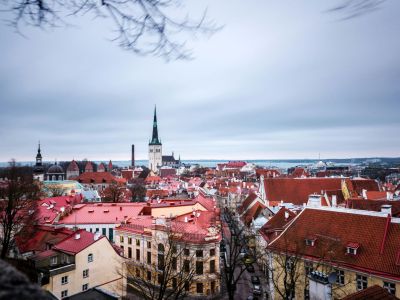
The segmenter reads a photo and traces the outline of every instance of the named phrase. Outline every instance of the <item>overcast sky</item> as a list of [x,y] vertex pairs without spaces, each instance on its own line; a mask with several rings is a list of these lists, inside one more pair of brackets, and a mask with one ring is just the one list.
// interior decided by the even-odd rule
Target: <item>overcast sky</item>
[[400,1],[388,0],[376,12],[342,22],[343,14],[325,12],[340,1],[301,1],[240,0],[198,1],[185,7],[193,17],[201,16],[201,8],[208,7],[208,16],[226,27],[210,38],[199,37],[188,44],[194,51],[195,60],[171,62],[152,57],[143,58],[122,50],[111,41],[110,24],[100,19],[79,18],[68,20],[77,26],[51,30],[25,29],[26,38],[17,35],[7,26],[0,24],[0,162],[14,158],[21,161],[34,160],[38,139],[41,143],[44,160],[65,160],[87,158],[93,160],[122,160],[130,158],[130,145],[135,143],[137,159],[147,159],[147,145],[151,135],[153,107],[157,105],[160,137],[163,143],[163,152],[181,154],[182,159],[260,159],[305,158],[333,158],[376,156],[400,156]]

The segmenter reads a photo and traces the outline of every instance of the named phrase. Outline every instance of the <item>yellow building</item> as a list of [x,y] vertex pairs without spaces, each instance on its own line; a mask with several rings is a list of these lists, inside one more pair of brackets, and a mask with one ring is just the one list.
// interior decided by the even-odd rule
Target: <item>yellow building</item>
[[[151,284],[158,286],[165,284],[168,289],[177,289],[180,285],[183,293],[193,296],[208,296],[220,294],[220,286],[219,245],[221,238],[219,224],[213,220],[215,213],[207,211],[194,211],[194,213],[183,214],[172,219],[163,217],[137,219],[134,223],[118,226],[115,231],[116,237],[116,244],[121,247],[129,265],[128,280],[144,280],[143,284]],[[162,280],[159,276],[171,276]],[[165,270],[170,268],[170,274]]]
[[43,288],[47,290],[59,299],[61,299],[81,293],[93,288],[99,288],[104,291],[117,297],[122,297],[125,293],[126,288],[122,274],[123,259],[115,250],[106,237],[95,234],[82,230],[78,230],[67,238],[59,242],[48,250],[40,252],[29,259],[34,263],[35,268],[39,275],[39,279]]
[[270,290],[268,292],[271,299],[293,298],[298,299],[340,299],[348,295],[374,285],[378,285],[400,298],[400,219],[392,217],[386,213],[342,209],[322,208],[305,208],[283,231],[280,235],[267,246],[266,258],[269,263],[268,276]]

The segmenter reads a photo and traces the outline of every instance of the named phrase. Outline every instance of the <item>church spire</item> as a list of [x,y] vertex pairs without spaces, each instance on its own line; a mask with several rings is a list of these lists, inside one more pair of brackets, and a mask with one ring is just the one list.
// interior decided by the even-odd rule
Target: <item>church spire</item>
[[36,157],[36,166],[41,166],[42,164],[42,158],[40,144],[40,140],[38,144],[38,149]]
[[155,105],[154,112],[153,127],[152,138],[149,144],[152,145],[161,145],[161,143],[158,136],[157,118],[156,111],[156,107]]

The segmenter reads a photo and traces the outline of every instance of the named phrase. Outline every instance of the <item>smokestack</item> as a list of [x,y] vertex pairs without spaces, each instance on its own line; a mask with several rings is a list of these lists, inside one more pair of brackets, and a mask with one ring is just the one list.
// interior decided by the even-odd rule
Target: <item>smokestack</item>
[[135,149],[134,144],[132,144],[131,155],[131,165],[133,169],[135,166]]

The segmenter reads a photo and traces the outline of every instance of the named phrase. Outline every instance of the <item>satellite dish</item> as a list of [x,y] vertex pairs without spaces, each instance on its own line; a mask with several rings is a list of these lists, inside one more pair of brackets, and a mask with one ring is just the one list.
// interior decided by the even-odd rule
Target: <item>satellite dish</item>
[[329,274],[328,278],[328,282],[331,284],[336,283],[337,277],[337,272],[333,272]]

